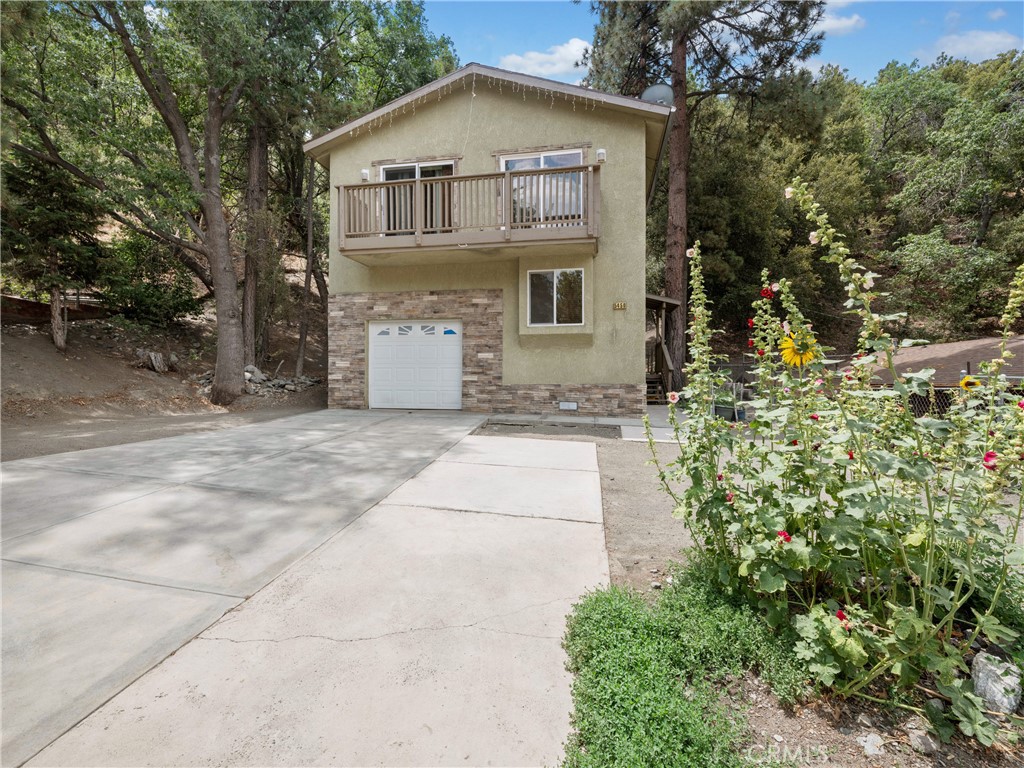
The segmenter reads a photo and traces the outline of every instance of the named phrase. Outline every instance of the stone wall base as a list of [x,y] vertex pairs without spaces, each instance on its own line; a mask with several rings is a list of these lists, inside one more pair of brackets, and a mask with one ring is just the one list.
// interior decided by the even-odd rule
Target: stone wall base
[[[645,384],[538,384],[502,385],[502,330],[503,314],[502,291],[493,289],[452,291],[420,291],[341,294],[330,296],[328,306],[328,405],[333,408],[366,409],[367,322],[375,320],[430,319],[457,319],[463,322],[463,373],[462,406],[465,411],[482,413],[521,414],[573,414],[594,416],[639,417],[644,412],[646,392]],[[561,411],[558,404],[562,402],[577,402],[577,411]]]

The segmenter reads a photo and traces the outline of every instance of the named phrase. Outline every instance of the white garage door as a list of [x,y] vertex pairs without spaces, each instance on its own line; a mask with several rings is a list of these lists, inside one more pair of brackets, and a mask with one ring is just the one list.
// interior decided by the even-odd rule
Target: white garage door
[[371,322],[369,326],[369,404],[370,408],[461,409],[462,357],[462,326],[460,322],[405,321]]

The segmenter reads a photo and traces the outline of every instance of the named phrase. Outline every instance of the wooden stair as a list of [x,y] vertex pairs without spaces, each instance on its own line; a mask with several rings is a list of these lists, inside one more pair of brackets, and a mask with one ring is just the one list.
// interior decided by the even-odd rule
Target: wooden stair
[[664,389],[662,378],[660,374],[646,374],[646,402],[650,405],[662,405],[667,404],[667,394]]

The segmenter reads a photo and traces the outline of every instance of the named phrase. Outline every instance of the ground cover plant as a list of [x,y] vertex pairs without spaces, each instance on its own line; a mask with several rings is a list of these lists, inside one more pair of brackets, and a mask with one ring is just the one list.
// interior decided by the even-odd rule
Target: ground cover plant
[[570,619],[565,640],[573,682],[573,733],[566,747],[565,768],[617,765],[647,765],[662,768],[722,768],[745,765],[740,749],[744,737],[742,716],[725,712],[714,683],[754,667],[782,701],[795,701],[805,690],[805,671],[792,654],[792,634],[772,632],[749,606],[721,591],[708,567],[698,560],[677,572],[656,603],[650,606],[637,592],[615,588],[590,594],[577,606]]
[[[893,361],[898,345],[885,328],[898,317],[875,313],[874,275],[858,264],[804,183],[798,179],[785,191],[811,223],[810,243],[823,249],[823,260],[836,266],[848,296],[847,307],[861,322],[856,358],[844,369],[830,361],[784,279],[773,283],[766,272],[748,324],[756,379],[755,418],[740,426],[714,416],[713,403],[726,381],[716,369],[709,306],[704,289],[699,244],[689,253],[692,278],[690,337],[693,362],[686,367],[688,385],[670,414],[679,446],[679,458],[658,470],[705,560],[714,563],[721,588],[746,598],[765,625],[796,633],[795,654],[815,683],[838,694],[897,704],[927,717],[940,736],[948,740],[955,729],[986,744],[1019,738],[1020,717],[990,718],[971,685],[967,661],[981,646],[1021,663],[1023,550],[1017,544],[1023,512],[1021,489],[1024,472],[1024,398],[1002,371],[1010,356],[1006,342],[1024,307],[1024,266],[1016,271],[1003,319],[1002,355],[984,366],[976,378],[966,378],[949,412],[915,415],[912,400],[932,396],[931,371],[899,372]],[[950,702],[945,711],[922,703],[927,695]],[[883,387],[874,373],[887,368],[892,384]]]

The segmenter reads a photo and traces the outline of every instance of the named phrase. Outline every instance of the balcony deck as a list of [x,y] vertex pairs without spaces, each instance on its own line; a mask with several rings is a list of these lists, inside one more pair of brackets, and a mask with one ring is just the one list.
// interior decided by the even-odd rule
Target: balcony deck
[[366,265],[399,265],[516,258],[523,246],[551,245],[561,253],[596,253],[599,235],[600,215],[600,166],[588,165],[557,168],[383,182],[338,187],[338,247],[342,255]]

